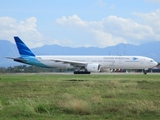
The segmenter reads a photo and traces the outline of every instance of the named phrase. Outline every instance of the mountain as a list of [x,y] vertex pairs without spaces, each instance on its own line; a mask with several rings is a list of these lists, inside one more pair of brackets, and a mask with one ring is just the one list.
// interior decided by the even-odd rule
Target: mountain
[[0,40],[0,67],[5,67],[18,65],[18,63],[17,63],[5,58],[7,56],[13,57],[18,56],[19,56],[17,49],[18,48],[14,45],[16,44],[13,44],[10,42],[6,40]]
[[[142,44],[138,46],[130,44],[125,44],[121,43],[115,46],[110,46],[105,48],[91,47],[85,48],[87,47],[80,47],[76,48],[68,47],[64,47],[57,45],[45,45],[41,47],[33,48],[32,51],[37,55],[137,55],[144,56],[152,58],[158,62],[160,62],[159,47],[160,49],[160,42],[156,41],[153,42]],[[20,63],[15,62],[11,60],[5,58],[6,56],[15,57],[19,57],[19,54],[16,45],[6,40],[0,40],[0,67],[7,67],[11,66],[20,65]]]
[[115,46],[110,46],[105,48],[89,47],[88,48],[84,47],[73,48],[69,47],[64,47],[56,45],[47,45],[37,48],[32,49],[32,51],[38,55],[135,55],[144,56],[152,58],[158,62],[160,62],[159,47],[160,49],[160,42],[156,41],[152,42],[151,42],[139,45],[140,46],[129,44],[125,44],[121,43]]

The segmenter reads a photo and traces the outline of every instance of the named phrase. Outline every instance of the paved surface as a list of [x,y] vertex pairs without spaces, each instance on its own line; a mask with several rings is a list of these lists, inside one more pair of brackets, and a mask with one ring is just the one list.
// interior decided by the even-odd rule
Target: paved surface
[[[143,76],[143,73],[139,73],[133,72],[127,73],[123,72],[125,73],[119,73],[115,72],[115,73],[104,72],[102,73],[91,73],[91,75],[135,75],[142,74]],[[62,75],[77,75],[79,74],[67,73],[56,73],[52,72],[50,73],[36,73],[39,74],[56,74],[59,75],[57,74]],[[147,75],[160,75],[160,73],[147,73]],[[88,73],[88,75],[89,75],[89,74]]]

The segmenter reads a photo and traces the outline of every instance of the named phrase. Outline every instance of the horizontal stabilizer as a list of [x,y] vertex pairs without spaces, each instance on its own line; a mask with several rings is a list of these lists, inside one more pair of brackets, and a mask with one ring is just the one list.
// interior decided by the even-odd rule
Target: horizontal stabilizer
[[28,60],[26,60],[22,58],[17,58],[9,57],[5,57],[8,59],[13,59],[14,61],[23,63],[27,61]]

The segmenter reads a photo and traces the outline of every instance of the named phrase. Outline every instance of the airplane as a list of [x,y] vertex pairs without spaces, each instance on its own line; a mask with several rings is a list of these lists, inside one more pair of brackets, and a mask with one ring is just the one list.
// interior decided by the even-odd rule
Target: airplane
[[157,66],[158,63],[152,59],[147,57],[141,56],[38,56],[33,53],[26,45],[18,36],[14,36],[14,39],[16,43],[20,56],[20,57],[15,58],[11,57],[7,57],[5,58],[12,59],[17,62],[23,63],[31,65],[40,66],[38,67],[53,68],[72,69],[74,69],[74,74],[89,74],[92,72],[104,72],[108,69],[142,69],[144,74],[147,74],[147,70],[156,66]]

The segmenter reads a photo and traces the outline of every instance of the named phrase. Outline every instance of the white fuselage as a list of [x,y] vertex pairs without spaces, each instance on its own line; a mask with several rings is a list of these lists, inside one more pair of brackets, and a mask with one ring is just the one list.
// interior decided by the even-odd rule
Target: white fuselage
[[74,61],[81,62],[89,64],[94,63],[100,64],[101,66],[101,70],[108,68],[111,69],[142,69],[151,68],[157,65],[157,61],[156,63],[153,59],[147,57],[139,56],[36,56],[37,60],[42,63],[46,65],[47,66],[57,68],[75,68],[75,66],[73,66],[69,63],[53,61],[56,59],[59,59],[69,61]]

